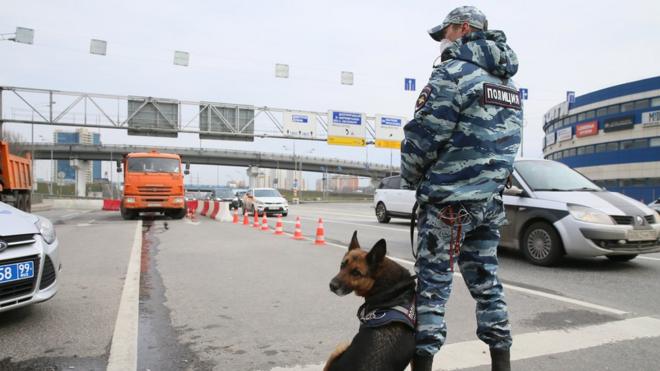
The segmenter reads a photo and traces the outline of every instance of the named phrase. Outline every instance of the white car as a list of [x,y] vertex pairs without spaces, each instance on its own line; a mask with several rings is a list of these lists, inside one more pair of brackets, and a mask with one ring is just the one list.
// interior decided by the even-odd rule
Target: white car
[[58,290],[58,280],[61,267],[58,251],[58,242],[53,225],[48,219],[21,211],[0,201],[0,312],[6,311],[31,304],[42,302],[52,298]]
[[391,218],[399,218],[410,219],[413,206],[415,202],[415,191],[400,188],[401,180],[400,176],[392,176],[383,179],[380,183],[374,194],[374,203],[375,211],[378,222],[383,223],[388,223]]
[[280,214],[285,218],[288,214],[288,202],[275,188],[252,188],[247,191],[243,197],[242,208],[242,213],[248,212],[253,214],[256,210],[261,215],[264,211],[268,214]]
[[[547,266],[555,264],[564,256],[581,257],[605,256],[612,261],[623,262],[633,259],[640,254],[660,252],[660,213],[646,205],[622,194],[602,189],[578,172],[559,162],[547,160],[530,160],[515,161],[511,188],[504,190],[503,201],[507,222],[501,229],[500,246],[520,249],[527,260],[534,264]],[[398,189],[400,181],[398,176],[383,179],[373,198],[378,222],[385,223],[392,217],[410,218],[415,199],[415,191]]]

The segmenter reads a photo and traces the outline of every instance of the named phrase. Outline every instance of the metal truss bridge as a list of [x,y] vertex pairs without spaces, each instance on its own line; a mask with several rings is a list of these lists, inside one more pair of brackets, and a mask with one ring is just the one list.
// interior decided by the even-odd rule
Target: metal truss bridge
[[225,150],[194,148],[120,145],[40,144],[34,143],[34,159],[74,160],[91,160],[114,161],[121,160],[124,154],[132,152],[148,152],[154,150],[161,152],[180,154],[184,163],[197,164],[248,167],[253,166],[262,168],[299,170],[311,172],[354,175],[379,179],[394,173],[398,173],[400,169],[385,165],[304,155],[297,155],[237,150]]

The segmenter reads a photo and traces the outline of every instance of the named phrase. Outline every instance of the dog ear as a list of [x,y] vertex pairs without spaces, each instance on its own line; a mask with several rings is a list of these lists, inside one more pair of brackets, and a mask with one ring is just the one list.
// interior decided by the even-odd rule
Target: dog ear
[[386,243],[385,239],[381,239],[375,244],[369,252],[366,257],[367,262],[371,269],[375,269],[383,260],[386,254]]
[[350,242],[348,250],[359,249],[360,247],[357,237],[357,230],[355,230],[352,236],[351,242]]

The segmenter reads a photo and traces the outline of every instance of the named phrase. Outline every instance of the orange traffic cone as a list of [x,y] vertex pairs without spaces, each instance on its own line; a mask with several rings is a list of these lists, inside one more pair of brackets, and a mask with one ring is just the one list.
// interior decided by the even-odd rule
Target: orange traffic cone
[[325,245],[324,230],[324,228],[322,218],[319,218],[317,228],[316,234],[316,238],[314,242],[314,244],[319,245]]
[[264,210],[263,218],[262,219],[261,230],[264,231],[268,231],[269,229],[267,218],[267,214]]
[[244,211],[243,224],[243,225],[247,225],[249,226],[250,222],[249,224],[249,219],[247,211]]
[[259,217],[258,212],[255,208],[254,213],[254,221],[252,226],[255,228],[260,228]]
[[301,229],[301,224],[300,217],[297,217],[296,219],[295,230],[293,237],[293,239],[300,240],[304,239]]
[[233,220],[233,224],[238,224],[239,222],[238,210],[236,209],[234,209]]
[[284,234],[283,229],[282,215],[280,214],[278,214],[278,216],[274,234],[277,235],[282,235]]

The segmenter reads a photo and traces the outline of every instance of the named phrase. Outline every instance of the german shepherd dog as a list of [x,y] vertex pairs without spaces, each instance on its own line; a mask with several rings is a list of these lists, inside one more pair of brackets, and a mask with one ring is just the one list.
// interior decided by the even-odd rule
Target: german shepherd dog
[[415,280],[408,270],[386,257],[386,243],[384,239],[379,240],[369,252],[362,250],[357,239],[357,230],[353,235],[347,252],[342,259],[339,272],[330,282],[330,290],[339,296],[343,296],[353,292],[357,295],[365,298],[365,303],[358,309],[358,318],[361,323],[359,331],[350,343],[340,344],[330,356],[323,371],[403,371],[410,362],[415,352],[415,306],[414,302],[415,290]]

